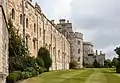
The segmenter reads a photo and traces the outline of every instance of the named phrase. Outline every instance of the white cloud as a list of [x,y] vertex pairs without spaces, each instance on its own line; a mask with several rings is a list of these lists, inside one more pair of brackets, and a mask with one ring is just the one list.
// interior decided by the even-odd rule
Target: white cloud
[[72,0],[48,0],[50,1],[46,0],[40,0],[36,2],[39,2],[40,6],[42,7],[43,11],[50,19],[54,19],[54,17],[57,21],[58,20],[61,18],[65,18],[69,19],[70,17],[70,13],[69,15],[70,11],[70,2],[71,4]]

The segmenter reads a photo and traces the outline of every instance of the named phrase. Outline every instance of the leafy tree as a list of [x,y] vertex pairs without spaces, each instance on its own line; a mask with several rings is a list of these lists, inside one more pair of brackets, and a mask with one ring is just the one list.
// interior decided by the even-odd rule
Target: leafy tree
[[116,72],[119,73],[120,73],[120,45],[118,48],[117,46],[115,50],[114,50],[118,56],[118,63],[116,67]]
[[95,59],[93,63],[93,67],[96,68],[100,68],[100,64],[98,63],[96,59]]
[[107,68],[111,68],[112,67],[112,63],[111,60],[108,59],[104,61],[104,67]]
[[16,56],[23,56],[27,55],[28,51],[23,44],[23,42],[21,37],[18,32],[20,31],[16,29],[13,25],[12,21],[9,19],[8,21],[8,25],[9,39],[9,57]]
[[37,56],[36,61],[39,66],[44,68],[44,62],[42,58],[38,57]]
[[118,63],[118,58],[114,57],[112,61],[112,65],[116,67],[117,67]]
[[52,59],[50,58],[50,54],[48,50],[46,48],[42,47],[39,49],[38,56],[39,57],[41,57],[43,59],[45,68],[48,70],[46,71],[49,71],[49,67],[51,67],[52,63]]

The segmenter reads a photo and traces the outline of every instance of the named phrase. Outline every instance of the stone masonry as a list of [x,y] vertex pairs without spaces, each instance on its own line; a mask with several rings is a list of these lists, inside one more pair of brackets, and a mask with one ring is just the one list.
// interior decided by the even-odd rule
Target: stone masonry
[[53,63],[52,64],[51,70],[65,69],[69,69],[70,55],[70,44],[66,37],[62,34],[56,29],[56,25],[51,21],[43,14],[41,9],[39,5],[30,0],[7,0],[7,18],[11,18],[16,29],[19,29],[19,34],[20,34],[23,39],[24,37],[26,47],[27,47],[30,53],[30,57],[31,56],[37,57],[37,54],[40,47],[46,47],[50,52]]
[[4,8],[4,4],[3,1],[5,0],[0,0],[0,83],[5,83],[6,79],[5,81],[7,74],[8,76],[8,33],[7,26],[6,23],[7,25],[6,21]]

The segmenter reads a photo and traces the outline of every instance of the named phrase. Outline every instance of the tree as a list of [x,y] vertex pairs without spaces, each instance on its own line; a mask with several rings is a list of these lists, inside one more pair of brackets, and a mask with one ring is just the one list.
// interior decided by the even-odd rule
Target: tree
[[49,71],[49,67],[51,67],[52,63],[52,59],[50,58],[50,54],[48,50],[46,48],[42,47],[39,49],[38,56],[39,57],[41,57],[43,59],[45,68],[48,70],[46,71]]
[[23,42],[21,36],[19,34],[19,30],[18,30],[14,27],[12,22],[10,18],[8,21],[8,25],[9,39],[9,57],[16,56],[24,56],[28,54],[28,51],[23,44]]
[[118,48],[117,46],[115,50],[114,50],[118,56],[118,63],[116,67],[116,72],[119,73],[120,73],[120,45]]
[[112,63],[110,59],[108,59],[104,61],[104,67],[107,68],[111,68],[112,67]]
[[93,63],[93,67],[96,68],[100,68],[100,64],[98,63],[96,59],[95,59]]
[[118,63],[118,58],[114,57],[112,61],[112,66],[113,66],[117,67]]

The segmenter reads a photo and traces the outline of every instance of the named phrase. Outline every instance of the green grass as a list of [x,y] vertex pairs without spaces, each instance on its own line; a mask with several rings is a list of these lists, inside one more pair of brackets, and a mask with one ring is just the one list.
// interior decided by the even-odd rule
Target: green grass
[[70,70],[56,71],[44,73],[36,77],[28,79],[23,81],[22,83],[120,83],[120,75],[115,73],[113,69],[85,69],[81,70]]

